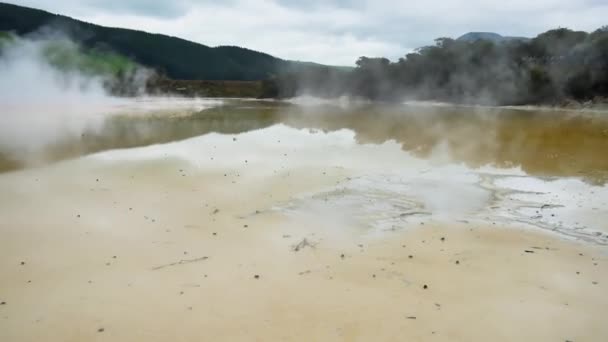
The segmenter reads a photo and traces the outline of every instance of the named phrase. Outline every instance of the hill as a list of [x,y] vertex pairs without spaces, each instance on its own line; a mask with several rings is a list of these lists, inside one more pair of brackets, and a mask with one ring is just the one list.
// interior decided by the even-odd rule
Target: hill
[[105,27],[36,9],[4,3],[0,3],[0,31],[8,31],[23,36],[36,34],[42,31],[59,31],[65,33],[84,47],[116,53],[128,57],[137,63],[154,69],[171,79],[196,80],[229,80],[246,81],[267,79],[283,71],[301,70],[316,67],[309,64],[283,60],[267,54],[235,46],[210,47],[190,41],[170,36],[128,29]]
[[463,41],[474,42],[480,40],[484,40],[491,41],[496,43],[500,42],[516,40],[525,41],[529,40],[529,38],[521,37],[503,36],[499,34],[492,32],[469,32],[456,39],[459,41]]

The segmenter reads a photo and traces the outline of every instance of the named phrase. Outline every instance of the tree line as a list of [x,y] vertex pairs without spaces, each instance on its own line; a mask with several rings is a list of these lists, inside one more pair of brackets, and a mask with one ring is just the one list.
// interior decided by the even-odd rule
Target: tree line
[[584,101],[608,97],[608,25],[590,33],[562,28],[547,31],[532,39],[512,39],[498,42],[481,39],[470,41],[447,38],[436,39],[434,45],[422,47],[394,62],[384,58],[359,57],[355,68],[349,72],[328,68],[300,73],[283,74],[266,82],[267,93],[279,97],[288,97],[304,93],[321,96],[334,96],[347,95],[376,100],[428,100],[467,103],[507,105],[530,104],[557,104],[568,99]]

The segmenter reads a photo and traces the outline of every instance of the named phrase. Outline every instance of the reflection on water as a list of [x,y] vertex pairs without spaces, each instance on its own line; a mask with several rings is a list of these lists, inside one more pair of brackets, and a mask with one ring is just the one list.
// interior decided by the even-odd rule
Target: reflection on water
[[12,156],[0,150],[0,171],[16,169],[38,162],[47,162],[69,158],[103,150],[134,147],[180,140],[212,132],[235,134],[260,129],[279,123],[298,128],[311,128],[331,131],[346,128],[355,131],[358,143],[380,143],[394,139],[407,151],[419,157],[463,162],[472,167],[490,164],[500,167],[520,166],[527,173],[539,176],[580,176],[596,184],[603,184],[608,178],[608,116],[600,114],[579,114],[560,111],[539,111],[487,108],[364,105],[345,107],[327,105],[307,107],[270,102],[233,101],[186,116],[156,115],[152,116],[130,115],[117,116],[107,119],[101,130],[56,143],[34,156]]

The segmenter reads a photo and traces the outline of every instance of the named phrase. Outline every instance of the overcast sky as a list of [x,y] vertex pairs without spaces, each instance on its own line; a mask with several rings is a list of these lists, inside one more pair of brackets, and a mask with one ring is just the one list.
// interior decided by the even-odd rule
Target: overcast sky
[[212,46],[223,45],[236,45],[269,53],[282,58],[338,65],[353,65],[359,56],[383,56],[395,59],[420,46],[431,44],[435,37],[457,37],[469,31],[490,31],[508,35],[532,37],[551,28],[562,27],[590,31],[608,23],[608,0],[352,0],[225,0],[221,1],[207,0],[7,0],[11,3],[38,8],[102,25],[129,28],[176,36]]

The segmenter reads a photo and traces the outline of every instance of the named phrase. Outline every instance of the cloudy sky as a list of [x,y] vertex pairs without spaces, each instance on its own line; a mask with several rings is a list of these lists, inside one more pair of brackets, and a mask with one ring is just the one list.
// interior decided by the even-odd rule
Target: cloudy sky
[[551,28],[562,27],[590,31],[608,23],[608,0],[370,0],[133,0],[7,0],[12,3],[43,9],[101,25],[130,28],[176,36],[212,46],[223,45],[237,45],[269,53],[282,58],[338,65],[352,65],[359,56],[383,56],[395,59],[418,47],[429,44],[437,37],[457,37],[469,31],[490,31],[503,34],[532,37]]

